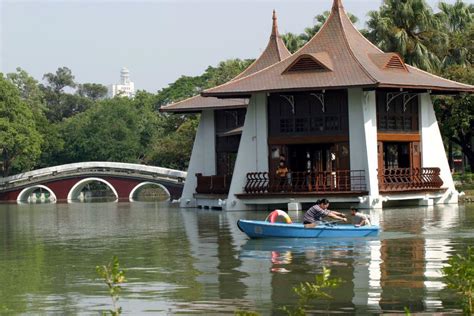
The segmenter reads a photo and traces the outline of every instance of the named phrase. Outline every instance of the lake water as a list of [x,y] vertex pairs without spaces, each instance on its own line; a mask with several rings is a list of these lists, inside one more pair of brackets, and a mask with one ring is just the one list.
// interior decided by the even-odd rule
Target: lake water
[[[326,267],[331,269],[332,276],[342,278],[345,282],[331,293],[333,300],[318,300],[312,307],[313,312],[357,314],[378,314],[384,312],[402,312],[405,306],[413,312],[422,312],[429,314],[436,312],[459,313],[459,306],[454,295],[446,289],[440,270],[446,263],[450,255],[463,251],[468,245],[474,245],[474,205],[389,209],[371,212],[372,219],[381,225],[382,231],[379,237],[367,239],[297,240],[249,240],[236,226],[237,218],[264,219],[268,212],[227,212],[206,210],[173,208],[165,203],[82,203],[70,204],[0,205],[0,313],[55,314],[94,314],[112,307],[105,284],[96,275],[95,266],[108,263],[115,254],[126,271],[126,280],[119,302],[125,314],[201,314],[212,315],[231,314],[240,309],[257,311],[265,315],[280,315],[282,305],[294,306],[296,299],[291,288],[303,281],[310,281]],[[293,220],[302,220],[303,212],[290,212]]]

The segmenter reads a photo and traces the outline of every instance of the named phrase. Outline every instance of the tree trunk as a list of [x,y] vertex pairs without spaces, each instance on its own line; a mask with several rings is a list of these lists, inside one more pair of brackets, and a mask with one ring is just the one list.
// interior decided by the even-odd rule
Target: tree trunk
[[474,152],[470,142],[471,142],[471,136],[464,136],[463,134],[463,137],[457,138],[451,138],[450,140],[457,144],[461,147],[463,159],[463,170],[464,168],[464,157],[466,157],[471,169],[471,171],[473,171],[474,165]]
[[3,177],[7,177],[9,175],[10,167],[10,162],[8,152],[6,149],[3,149],[3,164],[2,168],[3,173]]
[[451,170],[453,170],[454,166],[453,153],[453,145],[451,140],[448,140],[448,161],[450,169]]

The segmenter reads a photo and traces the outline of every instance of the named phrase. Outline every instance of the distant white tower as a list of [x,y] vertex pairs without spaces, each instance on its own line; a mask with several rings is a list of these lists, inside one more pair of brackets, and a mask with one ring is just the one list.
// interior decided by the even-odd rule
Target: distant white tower
[[109,97],[113,97],[117,95],[121,96],[132,97],[135,95],[134,83],[130,81],[130,73],[128,69],[124,67],[121,70],[121,77],[120,84],[114,84],[109,86]]

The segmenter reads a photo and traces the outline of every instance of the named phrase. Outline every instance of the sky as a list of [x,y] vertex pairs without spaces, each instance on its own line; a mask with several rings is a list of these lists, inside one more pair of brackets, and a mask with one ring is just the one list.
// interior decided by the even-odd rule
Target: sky
[[[121,67],[127,67],[130,71],[130,76],[137,89],[157,92],[183,75],[194,76],[202,74],[208,66],[215,66],[221,61],[233,58],[256,58],[264,50],[270,34],[273,8],[277,13],[280,33],[301,33],[305,27],[312,25],[314,16],[332,8],[332,0],[280,0],[276,1],[262,0],[216,0],[212,1],[182,0],[138,0],[134,1],[88,0],[0,0],[0,72],[9,73],[20,67],[41,82],[44,73],[55,72],[57,68],[65,66],[71,69],[78,83],[92,82],[107,85],[119,82]],[[358,28],[364,27],[367,11],[379,9],[382,0],[342,0],[346,10],[359,17]],[[426,0],[432,7],[436,7],[439,0]],[[456,0],[445,0],[453,4]]]

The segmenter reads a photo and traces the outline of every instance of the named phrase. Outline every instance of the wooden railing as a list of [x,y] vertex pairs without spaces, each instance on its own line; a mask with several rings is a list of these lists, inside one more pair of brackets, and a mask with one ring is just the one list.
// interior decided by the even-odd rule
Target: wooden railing
[[197,183],[196,192],[203,194],[227,194],[229,191],[232,178],[232,175],[214,176],[203,176],[201,173],[196,174],[197,179]]
[[443,182],[440,176],[440,168],[416,168],[412,169],[408,168],[398,168],[396,169],[383,169],[379,174],[379,188],[381,192],[391,192],[404,191],[421,190],[440,189],[443,184]]
[[333,192],[366,192],[365,170],[344,170],[343,171],[325,172],[292,172],[288,173],[287,177],[282,178],[276,175],[270,177],[268,172],[257,172],[247,173],[247,182],[244,189],[247,194],[289,193]]

